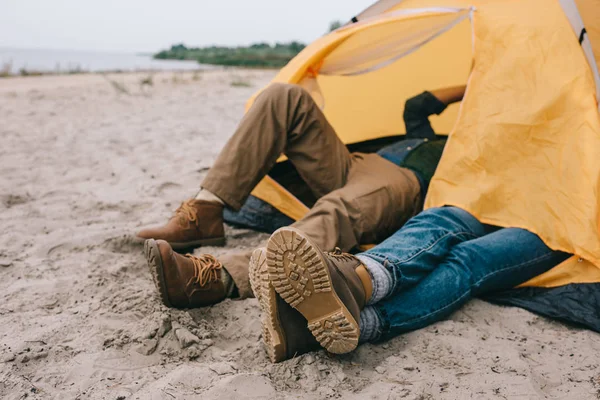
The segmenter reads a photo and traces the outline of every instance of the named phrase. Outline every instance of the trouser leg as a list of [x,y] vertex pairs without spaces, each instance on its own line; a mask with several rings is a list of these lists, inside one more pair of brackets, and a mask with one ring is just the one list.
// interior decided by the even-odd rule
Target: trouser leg
[[392,275],[392,292],[400,291],[414,285],[421,280],[437,267],[457,244],[482,236],[487,232],[485,226],[469,213],[456,207],[432,208],[422,212],[410,220],[399,230],[380,244],[362,254],[384,265]]
[[[374,154],[354,154],[346,185],[322,197],[304,217],[292,225],[306,234],[322,249],[328,251],[338,247],[345,251],[349,251],[361,244],[374,243],[392,234],[410,218],[420,210],[421,204],[419,183],[415,175],[409,170],[401,168]],[[252,252],[246,252],[222,257],[221,261],[234,280],[242,298],[251,296],[248,278],[248,262]]]
[[234,134],[223,149],[204,180],[201,186],[220,197],[229,207],[238,210],[259,181],[269,172],[281,154],[285,154],[296,168],[302,178],[318,198],[345,185],[350,165],[350,154],[308,92],[296,85],[280,84],[272,84],[258,97],[253,105],[243,118]]
[[241,298],[255,297],[251,289],[249,281],[249,264],[252,253],[250,249],[249,251],[241,251],[234,253],[224,255],[219,258],[223,266],[231,276],[238,291],[240,299]]
[[307,235],[322,249],[328,251],[338,247],[343,251],[349,251],[361,244],[371,244],[382,240],[397,230],[411,217],[420,211],[421,204],[419,183],[415,175],[411,171],[397,166],[375,154],[353,154],[349,175],[345,186],[322,197],[304,217],[292,225]]
[[537,235],[522,229],[506,228],[456,245],[431,273],[414,286],[404,291],[396,293],[374,306],[383,323],[383,334],[380,339],[392,337],[405,332],[421,328],[447,317],[473,297],[514,287],[548,270],[568,258],[568,254],[549,249]]
[[[281,154],[286,154],[304,180],[316,196],[320,197],[342,187],[345,183],[349,172],[351,157],[346,147],[340,140],[320,109],[305,90],[296,85],[272,84],[258,97],[253,105],[243,118],[234,134],[223,149],[201,186],[218,196],[231,208],[239,210],[256,185],[274,165]],[[241,252],[221,257],[222,263],[235,282],[241,297],[252,297],[248,276],[248,263],[252,252]]]

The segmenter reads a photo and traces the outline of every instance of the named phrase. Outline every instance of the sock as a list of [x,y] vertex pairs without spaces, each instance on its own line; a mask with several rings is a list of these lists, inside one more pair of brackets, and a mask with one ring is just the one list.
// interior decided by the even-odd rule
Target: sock
[[224,205],[224,202],[217,196],[211,192],[205,189],[201,188],[201,189],[195,197],[196,200],[202,200],[212,202],[217,202]]
[[226,297],[229,298],[233,297],[234,292],[236,288],[235,284],[231,276],[226,270],[227,269],[223,268],[221,270],[221,277],[220,277],[225,289]]
[[382,328],[383,324],[378,313],[374,310],[376,309],[372,306],[367,306],[360,312],[360,331],[359,342],[362,343],[369,342],[377,340],[380,336],[382,332]]
[[363,264],[371,276],[373,285],[373,294],[366,304],[371,305],[376,303],[391,293],[393,284],[393,280],[391,274],[382,264],[363,254],[356,256]]

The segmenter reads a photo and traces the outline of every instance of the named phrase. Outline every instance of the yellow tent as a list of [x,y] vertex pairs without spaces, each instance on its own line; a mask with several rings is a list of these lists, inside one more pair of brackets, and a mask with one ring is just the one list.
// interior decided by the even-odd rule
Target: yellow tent
[[[568,252],[576,256],[524,285],[530,291],[540,287],[561,288],[574,284],[600,284],[600,201],[598,195],[600,180],[600,116],[597,108],[600,95],[600,0],[382,0],[370,7],[345,26],[315,41],[281,70],[274,81],[299,84],[310,91],[343,141],[350,144],[396,135],[403,128],[402,113],[405,100],[423,90],[469,83],[462,105],[449,108],[442,116],[431,118],[436,132],[450,132],[450,137],[426,200],[426,207],[456,205],[469,211],[485,222],[501,226],[521,227],[538,234],[551,248]],[[300,218],[308,208],[268,176],[252,193],[294,219]],[[574,318],[552,315],[600,329],[600,315],[596,325]]]

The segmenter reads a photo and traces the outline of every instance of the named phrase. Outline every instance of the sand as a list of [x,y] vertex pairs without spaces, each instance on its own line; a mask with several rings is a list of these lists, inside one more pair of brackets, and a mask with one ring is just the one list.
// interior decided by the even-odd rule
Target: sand
[[[309,399],[322,398],[373,399],[600,399],[600,336],[590,331],[574,329],[516,308],[503,308],[475,300],[448,320],[379,345],[364,345],[350,355],[331,356],[322,351],[271,365],[262,347],[257,300],[227,301],[212,307],[187,311],[168,309],[159,303],[141,248],[132,235],[139,227],[163,222],[184,198],[190,197],[243,114],[245,100],[275,75],[272,71],[225,70],[200,73],[161,73],[153,75],[153,86],[139,84],[147,76],[140,74],[15,78],[0,80],[0,391],[2,399]],[[227,226],[228,247],[202,249],[218,255],[259,244],[267,235]]]

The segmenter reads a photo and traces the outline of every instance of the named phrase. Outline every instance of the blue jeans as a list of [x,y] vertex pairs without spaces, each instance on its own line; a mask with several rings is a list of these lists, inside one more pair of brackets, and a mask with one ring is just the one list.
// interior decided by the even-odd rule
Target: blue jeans
[[420,145],[425,142],[425,139],[405,139],[386,146],[377,151],[377,154],[398,166],[402,166],[403,161],[410,152]]
[[224,213],[224,219],[227,223],[238,226],[252,229],[264,232],[271,233],[280,228],[286,226],[293,224],[294,220],[282,213],[277,209],[268,203],[254,196],[250,195],[240,210],[236,211],[225,206]]
[[405,226],[379,245],[363,254],[379,262],[391,272],[393,279],[393,291],[391,295],[374,305],[384,324],[381,340],[406,332],[421,328],[443,319],[458,309],[471,298],[495,291],[512,288],[548,270],[568,258],[568,254],[549,249],[538,236],[523,229],[511,228],[498,228],[483,224],[466,211],[455,207],[442,207],[424,211],[407,222]]

